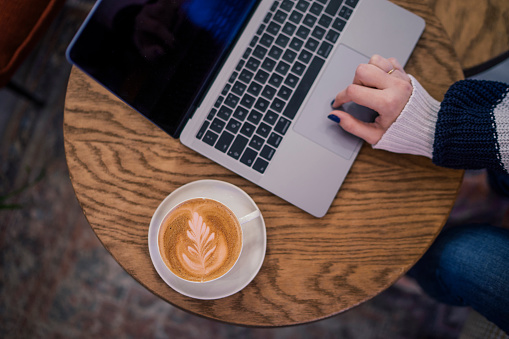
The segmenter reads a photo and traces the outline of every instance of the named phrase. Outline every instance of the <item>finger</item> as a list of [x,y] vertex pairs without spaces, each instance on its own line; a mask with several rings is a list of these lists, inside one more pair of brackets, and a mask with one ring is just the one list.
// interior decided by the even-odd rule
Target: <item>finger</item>
[[355,74],[353,83],[356,84],[379,89],[385,89],[391,86],[392,81],[390,75],[380,68],[374,65],[370,64],[362,64],[357,67]]
[[370,58],[369,63],[379,68],[385,72],[386,73],[390,72],[393,68],[395,68],[393,63],[390,60],[383,57],[377,54],[375,54]]
[[337,122],[337,120],[332,117],[337,117],[339,120],[339,125],[346,131],[362,139],[371,144],[376,144],[381,138],[384,132],[376,124],[372,123],[367,123],[357,119],[351,115],[343,111],[335,110],[329,115],[329,119]]
[[346,103],[352,101],[362,106],[365,106],[374,110],[378,112],[384,107],[383,105],[385,98],[383,91],[379,89],[367,87],[360,85],[352,84],[342,91],[338,93],[335,99],[333,107],[337,108]]

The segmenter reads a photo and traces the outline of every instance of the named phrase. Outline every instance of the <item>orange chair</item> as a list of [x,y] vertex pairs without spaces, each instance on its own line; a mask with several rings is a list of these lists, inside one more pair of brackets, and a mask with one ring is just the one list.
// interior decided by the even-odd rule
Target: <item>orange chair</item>
[[65,0],[0,0],[0,88],[5,86],[32,100],[40,104],[32,95],[20,87],[11,82],[11,78],[17,69],[22,63],[45,33],[53,20],[64,5]]

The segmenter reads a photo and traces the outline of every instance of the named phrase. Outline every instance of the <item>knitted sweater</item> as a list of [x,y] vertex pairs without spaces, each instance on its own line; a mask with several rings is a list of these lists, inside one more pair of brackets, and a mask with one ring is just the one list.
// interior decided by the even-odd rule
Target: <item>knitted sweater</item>
[[429,95],[413,76],[410,76],[414,90],[411,97],[400,115],[374,147],[398,153],[406,153],[426,156],[432,159],[435,164],[446,167],[461,169],[479,169],[486,168],[507,173],[509,168],[509,85],[498,82],[471,80],[464,80],[453,84],[447,92],[441,104]]

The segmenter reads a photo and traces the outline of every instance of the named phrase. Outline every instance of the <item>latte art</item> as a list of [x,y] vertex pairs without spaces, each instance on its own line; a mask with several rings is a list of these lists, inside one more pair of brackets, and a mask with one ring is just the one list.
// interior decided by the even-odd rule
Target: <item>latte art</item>
[[201,282],[213,280],[227,273],[236,262],[242,247],[242,235],[240,225],[233,213],[225,205],[213,200],[200,198],[187,201],[176,207],[165,219],[159,233],[159,249],[164,262],[173,273],[186,280]]

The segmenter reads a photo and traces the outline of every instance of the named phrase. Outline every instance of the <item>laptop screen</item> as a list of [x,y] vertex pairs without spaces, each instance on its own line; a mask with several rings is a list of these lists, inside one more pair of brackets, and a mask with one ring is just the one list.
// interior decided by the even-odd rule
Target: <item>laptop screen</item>
[[188,117],[219,66],[259,0],[103,0],[95,7],[93,12],[69,48],[67,58],[120,98],[168,133],[174,137],[178,137]]

